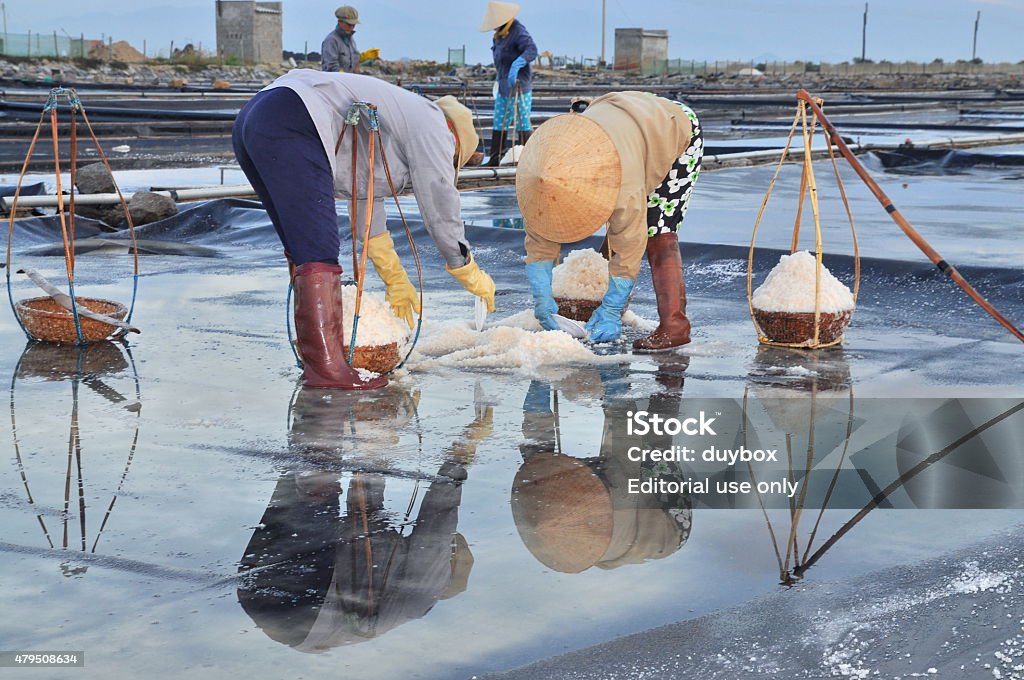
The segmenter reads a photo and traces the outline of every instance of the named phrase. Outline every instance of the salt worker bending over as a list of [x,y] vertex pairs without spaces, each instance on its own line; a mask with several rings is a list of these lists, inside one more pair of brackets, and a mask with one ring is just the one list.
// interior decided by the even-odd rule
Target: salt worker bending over
[[[357,128],[350,127],[342,144],[338,144],[347,114],[355,102],[372,102],[379,114],[382,143],[396,192],[413,185],[423,224],[446,262],[446,270],[470,292],[482,298],[493,312],[495,285],[473,258],[460,215],[460,197],[455,185],[457,171],[475,151],[478,143],[470,111],[449,96],[433,101],[372,77],[298,69],[285,74],[255,96],[239,113],[233,128],[233,146],[240,165],[267,210],[293,268],[297,345],[304,364],[304,382],[311,387],[361,389],[381,387],[388,381],[383,377],[365,381],[347,363],[343,349],[343,316],[339,259],[340,238],[335,207],[335,195],[349,199],[349,214],[361,236],[369,200],[374,202],[367,255],[387,287],[386,298],[397,316],[413,324],[413,312],[419,312],[419,298],[394,249],[386,223],[385,198],[392,196],[378,150],[375,156],[373,192],[367,192],[369,120],[364,112]],[[353,196],[352,135],[359,139]]]
[[587,106],[574,103],[573,112],[556,117],[540,126],[525,147],[517,172],[517,197],[525,221],[527,261],[526,270],[534,299],[535,316],[545,329],[557,329],[552,316],[557,310],[551,287],[553,266],[560,255],[560,245],[585,239],[606,223],[609,252],[609,289],[586,326],[592,342],[613,342],[621,336],[621,315],[633,289],[645,251],[651,267],[660,325],[648,336],[632,343],[635,352],[654,352],[690,343],[690,323],[685,314],[686,294],[677,232],[682,222],[703,155],[703,141],[697,116],[684,104],[641,92],[617,92],[598,97]]

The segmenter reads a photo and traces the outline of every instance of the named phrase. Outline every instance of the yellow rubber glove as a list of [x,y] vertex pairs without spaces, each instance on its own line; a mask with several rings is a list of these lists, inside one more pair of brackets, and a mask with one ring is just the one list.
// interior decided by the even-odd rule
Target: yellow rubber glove
[[367,50],[360,53],[360,62],[362,63],[373,60],[379,59],[380,55],[380,48],[372,48]]
[[454,270],[446,265],[446,271],[454,277],[469,292],[481,298],[486,302],[488,313],[495,312],[495,285],[490,276],[480,269],[471,254],[467,264]]
[[386,285],[386,300],[397,317],[406,321],[411,328],[415,327],[414,313],[419,314],[421,310],[418,295],[399,259],[394,249],[394,244],[389,231],[368,240],[368,256],[373,263],[375,269]]

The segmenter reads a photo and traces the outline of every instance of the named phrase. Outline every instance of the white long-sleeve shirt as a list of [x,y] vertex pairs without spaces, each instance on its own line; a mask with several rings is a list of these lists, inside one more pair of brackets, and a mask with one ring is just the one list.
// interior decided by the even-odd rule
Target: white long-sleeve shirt
[[[279,78],[265,89],[286,87],[297,93],[302,100],[318,132],[332,168],[336,196],[352,200],[352,128],[348,129],[336,155],[335,148],[344,126],[345,117],[352,105],[360,101],[372,103],[377,108],[384,148],[395,189],[399,194],[411,184],[425,227],[450,268],[460,267],[468,263],[469,245],[466,240],[454,165],[455,139],[440,108],[424,97],[373,77],[346,73],[330,73],[307,69],[295,69]],[[349,211],[355,220],[359,236],[363,234],[369,174],[368,153],[369,124],[364,113],[359,125],[356,173],[356,194],[358,209]],[[391,195],[383,165],[379,144],[375,154],[371,238],[387,229],[385,202]]]

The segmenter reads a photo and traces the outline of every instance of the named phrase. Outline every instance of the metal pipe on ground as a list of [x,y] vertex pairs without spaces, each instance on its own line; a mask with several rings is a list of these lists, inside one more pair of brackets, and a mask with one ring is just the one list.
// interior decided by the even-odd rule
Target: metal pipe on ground
[[[249,184],[239,184],[204,188],[157,191],[152,193],[171,197],[177,202],[185,202],[207,200],[221,198],[254,196],[255,192]],[[459,180],[479,180],[509,178],[515,177],[515,167],[500,167],[498,168],[479,168],[464,170],[459,173]],[[58,205],[58,198],[55,194],[46,196],[23,196],[18,199],[18,208],[37,208],[54,207]],[[107,194],[76,194],[76,205],[107,205],[120,203],[117,193]],[[9,210],[12,202],[11,197],[0,197],[0,206],[5,212]],[[124,193],[125,200],[130,200],[134,194]]]
[[[152,192],[173,198],[177,203],[221,198],[254,196],[255,192],[249,184],[240,184],[194,189],[168,190]],[[940,138],[914,142],[912,146],[919,149],[938,148],[964,148],[1024,143],[1024,134],[1011,135],[993,135],[965,138]],[[767,149],[752,151],[705,155],[703,161],[704,166],[709,169],[773,161],[779,157],[782,149]],[[459,172],[459,180],[496,180],[516,177],[516,167],[505,166],[496,168],[479,168],[465,169]],[[58,197],[54,195],[42,196],[22,196],[18,202],[18,208],[34,208],[57,207]],[[118,195],[114,194],[78,194],[75,202],[80,205],[111,205],[119,202]],[[847,144],[848,151],[861,153],[874,150],[885,151],[907,148],[905,144]],[[0,197],[0,208],[5,212],[10,210],[11,197]],[[815,158],[827,156],[827,148],[823,147],[814,151]],[[126,200],[130,200],[131,194],[125,194]]]

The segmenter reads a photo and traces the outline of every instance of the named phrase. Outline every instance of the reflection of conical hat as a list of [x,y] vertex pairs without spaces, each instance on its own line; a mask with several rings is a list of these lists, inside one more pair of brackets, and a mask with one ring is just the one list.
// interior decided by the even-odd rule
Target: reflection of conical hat
[[514,520],[521,538],[528,549],[540,562],[559,572],[578,573],[594,565],[606,551],[611,540],[613,524],[613,512],[611,498],[603,482],[582,462],[568,456],[553,453],[533,455],[519,470],[514,480],[511,502]]
[[609,219],[616,205],[621,186],[622,172],[619,154],[610,137],[600,125],[584,115],[564,114],[547,121],[534,132],[524,149],[516,172],[516,191],[526,230],[547,240],[559,243],[571,243],[592,235]]
[[500,2],[492,0],[488,5],[479,31],[484,32],[494,30],[504,25],[516,17],[520,9],[520,5],[514,3]]

